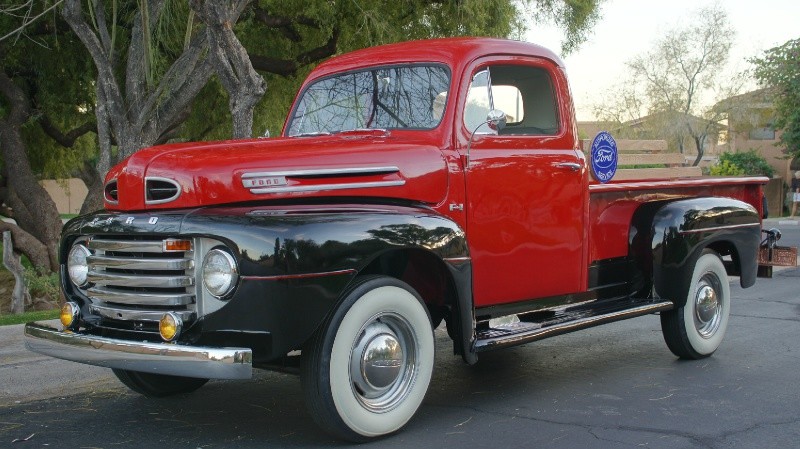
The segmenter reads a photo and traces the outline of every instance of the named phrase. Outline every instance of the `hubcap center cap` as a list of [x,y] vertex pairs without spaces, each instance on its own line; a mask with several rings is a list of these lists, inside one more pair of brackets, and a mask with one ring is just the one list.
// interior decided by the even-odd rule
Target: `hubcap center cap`
[[388,387],[397,379],[403,365],[403,352],[400,343],[394,335],[385,333],[381,333],[372,338],[367,344],[362,357],[361,364],[361,368],[365,381],[375,388],[380,389]]
[[710,286],[704,286],[697,292],[697,306],[696,308],[698,317],[701,322],[706,323],[712,320],[716,314],[719,304],[717,295],[714,289]]

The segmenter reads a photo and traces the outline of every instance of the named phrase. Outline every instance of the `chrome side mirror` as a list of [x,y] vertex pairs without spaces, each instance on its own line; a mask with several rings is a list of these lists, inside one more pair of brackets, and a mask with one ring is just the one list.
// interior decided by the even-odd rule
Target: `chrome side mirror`
[[489,111],[487,115],[487,119],[485,123],[488,124],[491,129],[498,131],[502,129],[506,126],[507,122],[506,114],[502,110],[494,109]]

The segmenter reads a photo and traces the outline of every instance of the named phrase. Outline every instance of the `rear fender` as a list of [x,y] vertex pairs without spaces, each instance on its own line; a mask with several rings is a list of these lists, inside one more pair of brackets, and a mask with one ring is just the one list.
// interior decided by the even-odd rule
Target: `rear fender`
[[697,198],[670,202],[655,210],[650,229],[650,259],[655,294],[659,297],[672,300],[679,307],[684,305],[688,294],[691,276],[696,262],[705,248],[712,248],[722,256],[730,255],[740,275],[740,285],[744,288],[754,285],[757,272],[757,253],[760,241],[761,220],[755,208],[744,202],[727,198]]

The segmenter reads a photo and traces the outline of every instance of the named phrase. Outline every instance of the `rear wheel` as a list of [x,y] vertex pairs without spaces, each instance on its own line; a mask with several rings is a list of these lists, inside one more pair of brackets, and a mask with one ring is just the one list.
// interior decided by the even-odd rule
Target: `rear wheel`
[[727,274],[722,261],[718,254],[706,249],[697,261],[693,271],[685,306],[661,313],[662,332],[669,349],[677,356],[684,359],[700,359],[711,355],[720,345],[725,335],[730,313],[730,289]]
[[329,433],[351,441],[361,442],[397,431],[406,424],[420,406],[430,382],[434,360],[434,339],[427,308],[415,291],[402,281],[383,276],[360,279],[332,316],[303,350],[304,361],[301,371],[301,380],[307,405],[315,421]]
[[122,383],[134,392],[150,397],[164,397],[179,394],[192,392],[198,389],[207,383],[209,379],[201,378],[194,378],[141,372],[118,369],[112,369],[113,372]]

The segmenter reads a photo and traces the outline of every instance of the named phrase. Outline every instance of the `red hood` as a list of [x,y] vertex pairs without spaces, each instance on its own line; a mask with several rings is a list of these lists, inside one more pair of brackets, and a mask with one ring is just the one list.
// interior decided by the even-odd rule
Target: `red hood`
[[[448,185],[446,166],[441,151],[427,141],[417,141],[405,135],[400,139],[393,136],[355,135],[342,134],[331,136],[258,139],[203,143],[173,144],[143,149],[112,169],[107,176],[106,183],[116,178],[119,202],[115,204],[105,201],[108,210],[134,210],[195,207],[253,201],[291,198],[361,196],[405,199],[438,205],[445,197]],[[180,195],[174,200],[163,202],[145,202],[145,179],[160,178],[161,183],[173,181],[180,187]]]

